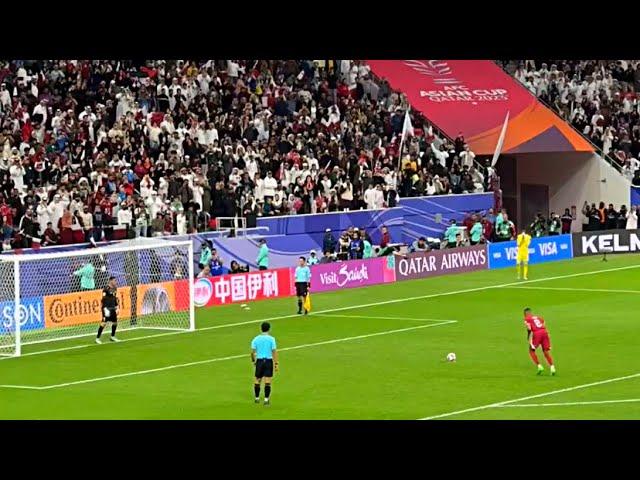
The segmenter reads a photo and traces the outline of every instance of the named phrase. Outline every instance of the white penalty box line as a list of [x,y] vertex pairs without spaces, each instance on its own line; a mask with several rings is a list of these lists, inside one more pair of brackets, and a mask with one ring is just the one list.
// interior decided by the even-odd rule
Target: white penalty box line
[[[505,283],[445,292],[441,292],[430,294],[382,301],[323,310],[310,313],[310,316],[318,316],[323,314],[396,303],[434,298],[445,296],[478,292],[487,290],[518,286],[547,281],[568,278],[611,272],[632,269],[640,268],[640,265],[632,265],[619,267],[548,277],[537,279]],[[223,328],[253,324],[269,321],[300,317],[296,314],[288,315],[225,324],[199,328],[194,331],[175,331],[143,336],[122,340],[123,343],[148,339],[171,335],[190,334]],[[94,348],[98,346],[92,343],[38,351],[34,352],[24,353],[19,357],[0,357],[0,361],[36,355],[86,348]]]
[[[0,385],[0,388],[30,390],[48,390],[72,386],[142,375],[213,363],[243,358],[248,358],[248,354],[240,354],[185,363],[150,369],[136,371],[113,375],[63,383],[42,386],[20,385]],[[278,349],[279,352],[296,350],[357,340],[423,329],[456,323],[456,320],[442,320],[442,321],[415,326],[347,337],[340,338]]]

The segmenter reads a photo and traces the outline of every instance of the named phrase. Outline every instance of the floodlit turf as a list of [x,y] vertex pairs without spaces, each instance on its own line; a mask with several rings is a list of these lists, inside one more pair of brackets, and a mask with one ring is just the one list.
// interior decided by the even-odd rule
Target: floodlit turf
[[[611,256],[606,263],[596,256],[530,267],[530,282],[516,284],[514,269],[495,270],[313,295],[314,314],[307,317],[295,316],[295,298],[253,303],[249,312],[236,305],[197,311],[197,333],[168,334],[154,331],[122,332],[120,344],[93,345],[93,338],[26,346],[24,358],[0,360],[0,419],[415,419],[435,417],[445,419],[640,419],[640,330],[638,311],[640,303],[640,259],[637,255]],[[271,408],[253,404],[249,343],[264,318],[270,318],[280,351],[281,369],[274,382]],[[521,310],[528,305],[547,320],[559,375],[537,377],[528,353]],[[450,364],[444,360],[447,353],[456,352],[458,361]],[[156,337],[129,341],[138,337],[161,333]],[[28,355],[50,349],[67,350]],[[383,303],[406,297],[407,301]]]

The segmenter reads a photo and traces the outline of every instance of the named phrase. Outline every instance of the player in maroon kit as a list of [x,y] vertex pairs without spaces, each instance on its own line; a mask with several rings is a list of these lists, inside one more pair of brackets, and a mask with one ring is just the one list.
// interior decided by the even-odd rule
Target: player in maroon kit
[[538,375],[542,374],[544,370],[537,357],[536,350],[538,346],[542,346],[543,352],[550,369],[551,375],[555,375],[556,371],[553,360],[550,354],[551,345],[549,335],[542,317],[536,315],[532,315],[530,308],[525,308],[524,313],[524,322],[527,329],[527,339],[529,342],[529,353],[532,360],[537,365]]

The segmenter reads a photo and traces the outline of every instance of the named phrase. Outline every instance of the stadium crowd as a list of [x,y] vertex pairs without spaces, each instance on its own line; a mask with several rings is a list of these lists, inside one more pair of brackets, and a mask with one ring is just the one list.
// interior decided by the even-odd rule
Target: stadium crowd
[[583,220],[582,231],[589,231],[618,229],[625,229],[634,230],[638,228],[638,215],[640,215],[640,206],[632,206],[629,210],[625,205],[621,205],[617,211],[612,203],[607,205],[603,202],[599,202],[598,207],[594,202],[590,205],[585,201],[581,211],[583,215]]
[[439,139],[420,115],[411,113],[416,135],[405,140],[402,161],[398,158],[406,101],[383,80],[374,77],[365,63],[353,60],[146,61],[37,61],[0,61],[0,214],[5,248],[30,246],[33,239],[41,239],[43,245],[98,240],[124,229],[129,236],[183,234],[215,228],[217,218],[238,215],[248,217],[327,212],[349,209],[393,207],[398,197],[484,191],[491,186],[492,169],[479,168],[462,136],[453,141]]
[[637,93],[640,89],[640,60],[578,60],[514,61],[502,61],[502,65],[534,94],[546,103],[621,167],[622,173],[636,185],[640,187],[640,100]]

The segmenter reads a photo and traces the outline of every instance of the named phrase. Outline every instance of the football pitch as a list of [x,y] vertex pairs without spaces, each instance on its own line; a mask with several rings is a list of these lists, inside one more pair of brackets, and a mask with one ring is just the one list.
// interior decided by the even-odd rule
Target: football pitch
[[[488,419],[640,419],[640,323],[640,255],[622,255],[608,258],[590,257],[531,266],[529,281],[515,281],[515,269],[492,270],[313,295],[313,314],[298,317],[295,297],[252,303],[248,312],[237,305],[196,310],[196,332],[126,331],[119,335],[123,343],[95,345],[91,337],[24,347],[24,357],[0,360],[0,419]],[[273,381],[272,406],[254,405],[249,344],[263,320],[270,320],[280,354],[280,370]],[[546,319],[558,372],[553,378],[545,365],[545,374],[538,376],[529,356],[522,312],[527,305]],[[448,352],[456,352],[458,362],[446,362]]]

